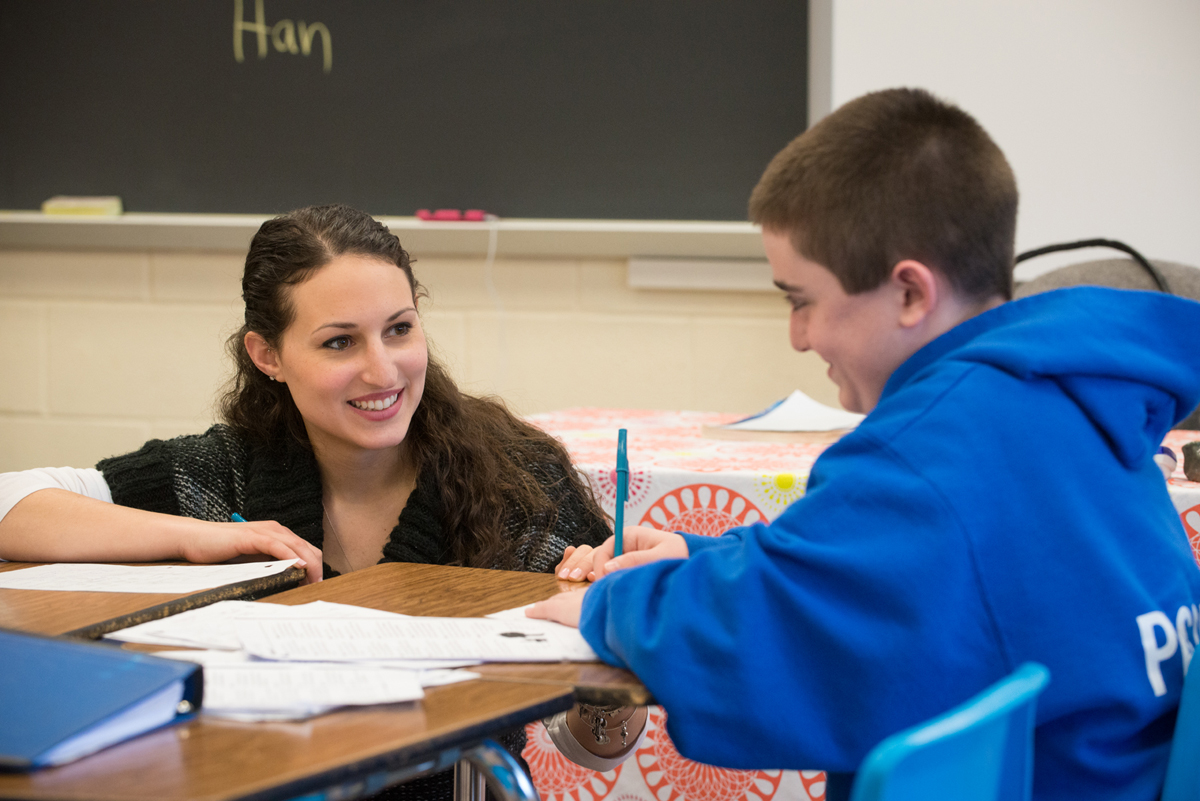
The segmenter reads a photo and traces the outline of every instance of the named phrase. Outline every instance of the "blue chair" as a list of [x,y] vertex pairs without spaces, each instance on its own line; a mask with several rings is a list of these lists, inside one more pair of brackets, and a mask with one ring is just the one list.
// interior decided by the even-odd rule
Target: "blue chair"
[[1163,792],[1160,801],[1200,801],[1200,675],[1193,662],[1190,680],[1185,680],[1178,712]]
[[954,799],[958,801],[1022,801],[1030,798],[1032,782],[1032,743],[1037,698],[1049,680],[1049,670],[1032,661],[960,706],[921,725],[886,738],[865,757],[855,780],[850,801],[926,801],[930,799]]

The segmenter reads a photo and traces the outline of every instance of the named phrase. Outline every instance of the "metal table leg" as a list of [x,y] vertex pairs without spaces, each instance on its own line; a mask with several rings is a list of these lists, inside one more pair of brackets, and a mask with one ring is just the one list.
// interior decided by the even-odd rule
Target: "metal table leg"
[[463,752],[462,757],[455,765],[454,801],[485,801],[486,796],[485,787],[490,787],[494,795],[505,801],[541,801],[529,777],[514,758],[495,741],[487,740],[480,745]]

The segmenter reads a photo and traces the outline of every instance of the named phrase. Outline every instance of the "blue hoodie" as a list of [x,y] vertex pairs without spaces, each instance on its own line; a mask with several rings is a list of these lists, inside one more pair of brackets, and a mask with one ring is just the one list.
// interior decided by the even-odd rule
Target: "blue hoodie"
[[771,523],[735,529],[716,539],[686,535],[690,558],[660,562],[605,577],[586,594],[580,630],[604,660],[633,669],[666,709],[670,735],[685,757],[733,768],[855,770],[869,749],[887,736],[957,705],[1030,659],[1049,666],[1052,682],[1039,700],[1035,746],[1035,797],[1154,799],[1161,786],[1184,671],[1200,636],[1200,575],[1153,454],[1167,430],[1200,402],[1200,304],[1160,294],[1077,287],[1010,302],[967,321],[920,349],[890,377],[878,405],[857,429],[827,450],[813,466],[806,494]]

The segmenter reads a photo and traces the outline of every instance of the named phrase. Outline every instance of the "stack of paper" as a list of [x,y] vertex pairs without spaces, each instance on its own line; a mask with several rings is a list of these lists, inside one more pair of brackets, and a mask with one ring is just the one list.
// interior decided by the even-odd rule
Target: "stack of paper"
[[517,609],[496,619],[415,617],[323,601],[294,606],[236,601],[226,601],[105,635],[120,641],[199,648],[208,650],[165,652],[158,655],[199,662],[205,665],[204,713],[239,720],[278,720],[303,718],[341,706],[401,702],[423,698],[422,688],[477,678],[478,674],[456,669],[486,661],[591,661],[597,658],[577,630],[550,622],[529,620]]

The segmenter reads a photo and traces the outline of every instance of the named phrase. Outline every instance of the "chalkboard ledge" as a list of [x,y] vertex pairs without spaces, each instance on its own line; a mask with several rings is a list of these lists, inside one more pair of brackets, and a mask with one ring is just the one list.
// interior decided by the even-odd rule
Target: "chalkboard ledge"
[[[411,217],[380,217],[400,238],[405,247],[416,256],[451,255],[484,257],[488,252],[491,233],[495,232],[496,254],[501,257],[574,257],[583,258],[684,257],[762,259],[764,255],[758,228],[749,222],[604,220],[511,219],[482,223],[428,222]],[[0,248],[17,249],[112,250],[245,250],[252,236],[267,215],[131,213],[115,217],[53,216],[31,211],[0,211]]]

